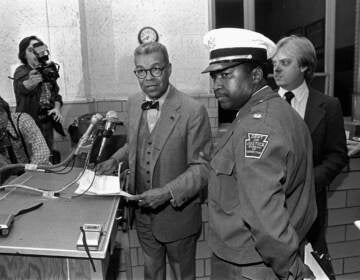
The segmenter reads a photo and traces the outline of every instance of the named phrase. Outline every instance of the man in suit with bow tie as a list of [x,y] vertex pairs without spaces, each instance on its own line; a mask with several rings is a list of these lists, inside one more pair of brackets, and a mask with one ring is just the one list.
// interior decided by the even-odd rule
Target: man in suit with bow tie
[[330,184],[348,162],[345,131],[341,106],[339,102],[336,98],[328,96],[310,87],[309,85],[316,67],[316,53],[313,44],[306,38],[293,35],[282,39],[277,44],[277,51],[272,59],[273,61],[274,77],[276,84],[280,87],[278,92],[280,96],[285,98],[290,105],[294,108],[305,121],[311,133],[313,148],[313,160],[315,176],[316,198],[318,212],[318,216],[307,236],[314,250],[324,257],[329,268],[330,279],[335,279],[334,273],[331,264],[326,241],[327,211],[327,189]]
[[140,243],[144,252],[144,279],[166,279],[166,254],[169,261],[171,279],[195,279],[195,257],[196,241],[201,229],[201,206],[200,191],[207,184],[208,170],[208,164],[207,160],[210,156],[212,145],[210,125],[206,108],[187,95],[179,91],[169,83],[172,68],[166,47],[156,41],[139,45],[134,52],[135,60],[135,72],[142,92],[128,98],[128,143],[120,149],[108,160],[97,166],[97,173],[111,173],[117,166],[120,161],[128,161],[131,172],[130,181],[130,193],[135,194],[131,199],[137,201],[138,206],[135,210],[135,223]]

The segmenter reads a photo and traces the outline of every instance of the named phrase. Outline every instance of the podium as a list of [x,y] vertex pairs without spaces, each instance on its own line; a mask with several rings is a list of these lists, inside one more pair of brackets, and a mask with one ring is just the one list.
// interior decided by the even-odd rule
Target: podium
[[[111,247],[116,234],[117,228],[114,223],[119,201],[118,197],[83,196],[70,198],[77,186],[75,183],[60,198],[45,198],[35,192],[18,188],[0,191],[0,197],[7,195],[0,203],[0,214],[15,214],[20,210],[34,205],[43,202],[43,206],[36,210],[16,217],[8,237],[0,237],[0,279],[105,279],[109,261]],[[11,182],[49,190],[57,190],[77,177],[81,169],[74,168],[69,174],[60,174],[36,172],[27,172]],[[85,251],[77,249],[76,244],[80,234],[80,226],[86,224],[101,224],[103,228],[103,233],[98,250],[90,252],[96,267],[96,272],[93,271],[91,264]]]

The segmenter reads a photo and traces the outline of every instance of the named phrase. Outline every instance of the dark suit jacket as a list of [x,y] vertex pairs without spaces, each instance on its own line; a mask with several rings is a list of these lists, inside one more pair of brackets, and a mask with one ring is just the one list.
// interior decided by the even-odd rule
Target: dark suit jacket
[[[210,156],[212,145],[210,123],[205,107],[189,96],[170,86],[170,90],[161,110],[160,120],[158,120],[151,153],[152,157],[150,169],[150,177],[152,188],[170,186],[174,198],[173,205],[167,203],[160,207],[162,211],[155,211],[152,221],[152,230],[155,237],[159,240],[165,242],[171,242],[195,234],[201,227],[201,202],[198,196],[200,189],[207,184],[209,167],[207,160]],[[112,157],[121,160],[128,157],[131,172],[130,185],[130,192],[135,194],[135,173],[138,131],[142,114],[141,105],[145,96],[141,93],[128,98],[128,144],[116,152]]]
[[305,115],[304,119],[310,131],[313,145],[313,162],[315,170],[315,185],[317,193],[326,188],[339,173],[348,162],[345,131],[344,130],[344,124],[341,106],[339,102],[336,98],[328,96],[314,89],[309,88],[309,95],[306,107]]

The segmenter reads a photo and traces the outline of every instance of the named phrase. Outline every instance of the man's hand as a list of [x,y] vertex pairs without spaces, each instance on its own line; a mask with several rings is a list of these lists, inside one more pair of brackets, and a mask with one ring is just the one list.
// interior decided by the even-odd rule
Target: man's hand
[[113,158],[109,157],[111,158],[107,160],[103,162],[102,162],[95,166],[95,173],[98,175],[110,175],[117,169],[118,165],[117,161]]
[[144,192],[144,193],[137,195],[131,197],[127,199],[132,200],[137,200],[140,207],[148,207],[154,209],[163,204],[171,199],[171,195],[168,188],[155,188]]
[[42,75],[36,70],[31,70],[29,73],[29,78],[23,82],[24,87],[28,90],[31,90],[38,86],[43,80]]

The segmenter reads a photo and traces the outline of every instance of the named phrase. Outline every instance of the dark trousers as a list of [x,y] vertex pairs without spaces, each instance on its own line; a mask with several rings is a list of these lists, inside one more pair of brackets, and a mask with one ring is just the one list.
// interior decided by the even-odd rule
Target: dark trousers
[[[192,235],[183,239],[172,242],[161,242],[154,237],[151,228],[151,218],[149,215],[147,218],[143,214],[141,219],[136,218],[136,228],[139,241],[144,253],[144,280],[163,280],[167,279],[180,280],[195,280],[195,264],[196,244],[199,234]],[[168,258],[170,271],[169,272],[170,278],[166,278],[166,255]]]
[[224,260],[213,254],[211,258],[211,275],[210,280],[247,280],[251,279],[256,280],[278,280],[278,278],[275,274],[270,267],[268,267],[263,263],[244,265],[235,264]]
[[40,129],[43,135],[50,150],[51,151],[53,150],[54,142],[54,137],[53,126],[51,121],[45,121],[40,123]]

